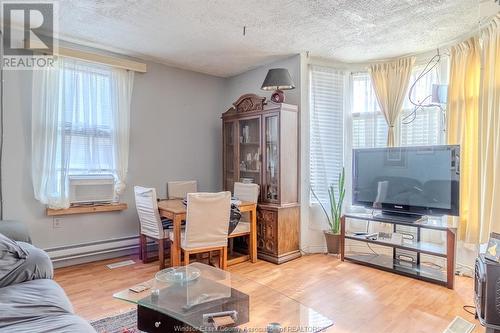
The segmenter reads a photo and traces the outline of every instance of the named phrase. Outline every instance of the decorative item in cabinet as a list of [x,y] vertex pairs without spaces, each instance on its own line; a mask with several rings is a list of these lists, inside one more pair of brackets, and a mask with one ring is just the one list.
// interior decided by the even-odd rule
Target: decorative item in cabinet
[[297,106],[288,104],[271,102],[267,103],[265,98],[252,94],[247,94],[240,97],[227,112],[222,115],[223,127],[223,177],[225,190],[233,191],[234,181],[260,184],[260,191],[257,220],[258,226],[258,252],[259,258],[276,263],[281,263],[300,256],[299,242],[298,165],[298,111]]

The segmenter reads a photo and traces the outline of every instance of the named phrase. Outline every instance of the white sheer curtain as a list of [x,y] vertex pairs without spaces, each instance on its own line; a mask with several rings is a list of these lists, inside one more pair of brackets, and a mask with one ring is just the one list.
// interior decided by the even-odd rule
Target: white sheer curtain
[[113,152],[115,177],[116,181],[115,190],[117,195],[121,194],[125,191],[128,169],[129,146],[130,114],[130,108],[133,85],[134,72],[114,68],[112,72],[112,80],[115,93],[112,93],[114,104],[112,108],[112,120],[115,129],[113,132]]
[[32,129],[32,174],[35,198],[53,208],[69,208],[68,176],[72,174],[95,174],[112,173],[116,180],[116,194],[122,193],[125,187],[128,163],[130,103],[133,83],[133,72],[73,59],[60,57],[57,61],[55,67],[34,71],[33,78]]

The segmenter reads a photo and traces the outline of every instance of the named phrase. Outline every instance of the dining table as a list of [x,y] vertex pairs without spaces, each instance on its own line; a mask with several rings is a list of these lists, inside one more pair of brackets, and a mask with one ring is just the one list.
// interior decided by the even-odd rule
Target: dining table
[[[181,237],[182,221],[186,219],[187,208],[183,200],[178,199],[159,200],[158,205],[159,213],[161,217],[171,219],[173,222],[173,231],[174,235],[170,250],[171,252],[171,266],[179,266],[181,263]],[[248,212],[250,216],[249,252],[249,258],[250,262],[255,263],[257,260],[257,237],[256,212],[257,204],[253,202],[241,201],[238,206],[242,213]],[[228,260],[228,265],[232,265],[241,262],[241,258],[233,258]]]

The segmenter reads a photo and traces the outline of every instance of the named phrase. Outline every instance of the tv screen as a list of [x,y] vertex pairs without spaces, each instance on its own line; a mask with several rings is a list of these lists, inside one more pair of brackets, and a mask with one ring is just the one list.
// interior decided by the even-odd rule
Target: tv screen
[[400,147],[365,149],[353,149],[353,204],[391,212],[399,212],[422,215],[450,215],[459,216],[459,184],[460,168],[459,164],[460,148],[456,145],[438,146]]

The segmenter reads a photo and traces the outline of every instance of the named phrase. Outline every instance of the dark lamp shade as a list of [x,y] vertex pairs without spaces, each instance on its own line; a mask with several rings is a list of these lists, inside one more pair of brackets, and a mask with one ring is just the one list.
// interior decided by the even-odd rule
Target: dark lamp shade
[[270,69],[267,74],[265,79],[261,87],[262,90],[270,91],[277,90],[288,90],[296,88],[289,73],[287,69],[283,68],[277,68],[275,69]]

